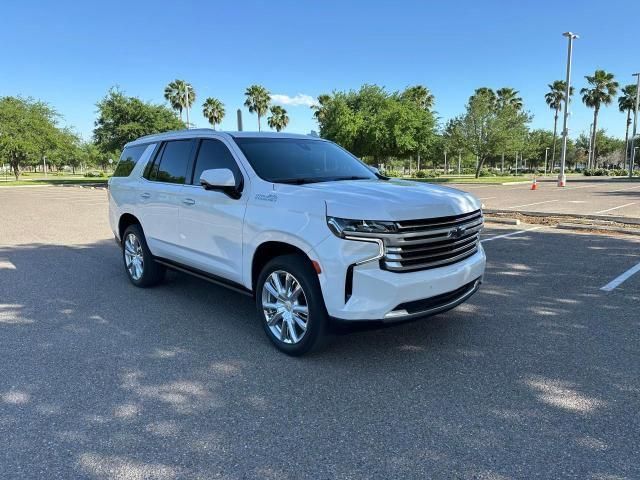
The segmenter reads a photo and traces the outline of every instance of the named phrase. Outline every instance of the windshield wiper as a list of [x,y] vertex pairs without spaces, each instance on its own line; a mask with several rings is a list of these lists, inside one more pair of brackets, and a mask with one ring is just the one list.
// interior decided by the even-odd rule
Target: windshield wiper
[[353,180],[370,180],[372,179],[368,177],[358,176],[347,176],[343,177],[335,177],[327,180],[330,181],[334,181]]
[[313,178],[309,177],[307,178],[294,178],[276,179],[270,180],[274,183],[292,184],[296,185],[300,185],[310,183],[315,183],[325,181],[327,180],[323,178]]

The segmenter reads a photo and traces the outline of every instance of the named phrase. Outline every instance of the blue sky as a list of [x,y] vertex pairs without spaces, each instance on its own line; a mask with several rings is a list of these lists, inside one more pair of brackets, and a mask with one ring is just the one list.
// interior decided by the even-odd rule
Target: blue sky
[[[191,120],[198,126],[208,126],[199,106],[204,98],[212,95],[224,101],[228,113],[221,128],[235,130],[235,110],[242,106],[244,89],[252,83],[262,84],[284,101],[291,120],[287,131],[305,133],[317,128],[308,105],[293,105],[290,100],[298,95],[313,97],[337,89],[355,89],[364,83],[376,83],[394,91],[419,82],[432,90],[441,122],[462,112],[467,99],[476,87],[513,87],[519,90],[528,110],[534,115],[533,128],[552,128],[552,114],[544,102],[547,84],[565,76],[566,40],[561,34],[568,29],[581,34],[575,45],[573,83],[578,91],[585,83],[584,76],[599,67],[615,73],[622,86],[635,81],[631,74],[640,70],[637,22],[639,6],[634,0],[586,1],[394,1],[273,1],[194,2],[134,1],[84,2],[63,0],[46,2],[24,1],[3,2],[0,35],[0,95],[32,96],[49,102],[63,115],[65,124],[71,125],[86,138],[90,138],[95,116],[95,103],[115,84],[131,95],[163,104],[163,87],[176,77],[192,82],[198,96]],[[616,104],[602,110],[599,123],[610,133],[623,137],[625,119]],[[593,113],[578,101],[574,103],[570,126],[572,137],[589,128]],[[255,117],[244,112],[245,130],[258,129]],[[635,18],[635,32],[621,23],[625,18]]]

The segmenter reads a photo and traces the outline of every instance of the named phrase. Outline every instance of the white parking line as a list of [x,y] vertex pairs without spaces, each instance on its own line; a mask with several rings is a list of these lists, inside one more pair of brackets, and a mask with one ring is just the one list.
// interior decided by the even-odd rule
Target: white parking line
[[579,189],[584,188],[594,188],[599,186],[601,185],[583,185],[581,186],[573,186],[561,188],[557,189],[560,191],[565,190]]
[[611,208],[595,212],[597,214],[599,214],[609,212],[615,210],[633,205],[637,203],[638,202],[632,202],[627,204]]
[[638,264],[626,271],[601,288],[602,291],[606,291],[608,292],[613,290],[619,286],[625,281],[629,278],[636,273],[640,272],[640,262]]
[[539,227],[534,227],[529,229],[513,232],[506,234],[499,235],[491,237],[481,240],[481,243],[498,239],[509,237],[536,230],[543,228],[542,226],[537,226]]
[[638,186],[630,187],[616,190],[613,192],[619,192],[624,191],[631,190],[635,189],[640,188],[640,185],[636,185]]
[[550,200],[546,201],[538,202],[527,204],[513,206],[505,207],[508,208],[518,208],[542,204],[555,202],[560,201],[556,199],[554,200]]
[[485,200],[497,198],[495,196],[493,197],[487,197],[479,198],[479,200]]

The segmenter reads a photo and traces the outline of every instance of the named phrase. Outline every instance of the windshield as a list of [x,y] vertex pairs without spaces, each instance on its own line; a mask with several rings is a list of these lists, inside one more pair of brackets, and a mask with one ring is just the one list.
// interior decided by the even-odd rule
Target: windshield
[[332,142],[311,139],[240,137],[235,140],[256,173],[264,180],[277,183],[306,183],[341,180],[376,179],[376,175],[356,158]]

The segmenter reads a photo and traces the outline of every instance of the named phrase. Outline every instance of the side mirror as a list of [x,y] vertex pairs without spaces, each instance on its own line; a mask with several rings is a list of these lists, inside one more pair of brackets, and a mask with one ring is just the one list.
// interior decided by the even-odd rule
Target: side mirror
[[233,173],[230,169],[223,168],[219,169],[214,169],[204,170],[201,174],[200,179],[200,183],[205,190],[209,190],[220,191],[235,199],[240,198],[242,189],[242,184],[238,187],[236,187],[236,180]]
[[379,175],[380,175],[380,172],[378,168],[372,166],[368,166],[368,167],[374,174]]

